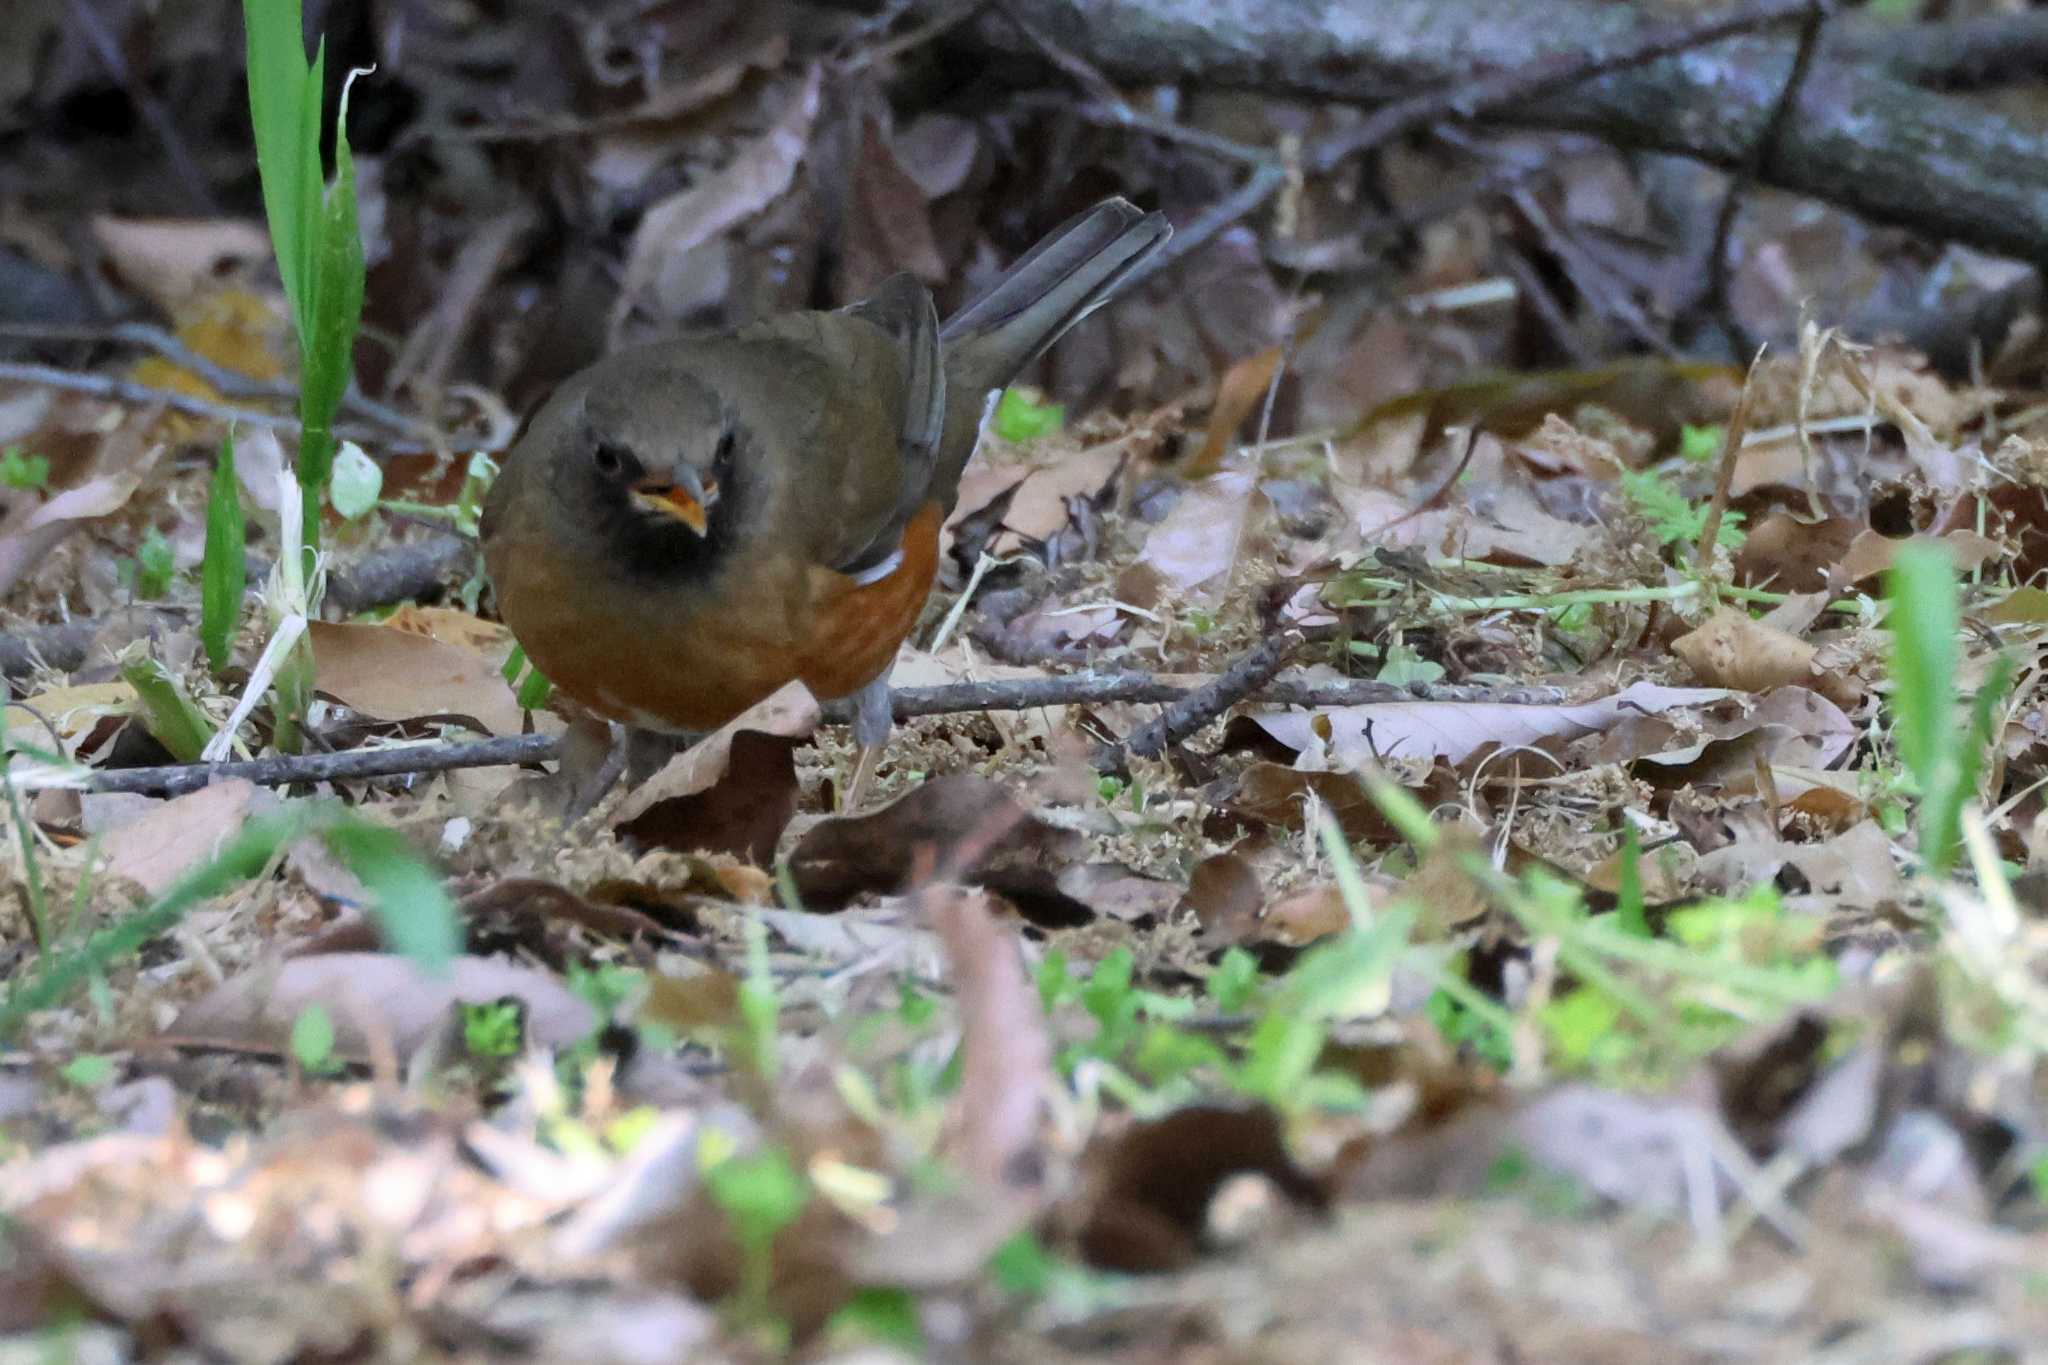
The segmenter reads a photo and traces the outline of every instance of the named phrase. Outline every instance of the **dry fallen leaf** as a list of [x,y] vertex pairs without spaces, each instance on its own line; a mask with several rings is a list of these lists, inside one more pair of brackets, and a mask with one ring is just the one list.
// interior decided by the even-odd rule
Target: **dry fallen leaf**
[[818,704],[800,682],[792,682],[674,757],[624,799],[613,819],[618,832],[641,846],[735,854],[763,866],[772,862],[776,843],[796,809],[799,791],[793,756],[795,749],[808,741],[819,720]]
[[314,621],[307,627],[315,659],[316,689],[357,712],[376,720],[397,721],[429,716],[457,716],[474,720],[490,733],[500,735],[521,733],[523,712],[497,665],[473,650],[386,625],[349,624]]
[[165,802],[108,833],[101,844],[104,874],[134,881],[152,895],[161,893],[192,868],[211,858],[216,848],[248,820],[259,789],[246,780],[229,778]]
[[526,1035],[529,1045],[560,1049],[584,1039],[599,1021],[590,1006],[552,975],[531,967],[492,958],[456,957],[445,974],[430,974],[402,957],[381,953],[336,953],[293,958],[260,966],[228,980],[184,1009],[160,1037],[176,1045],[281,1053],[288,1051],[293,1027],[309,1006],[323,1006],[333,1023],[335,1057],[364,1064],[386,1048],[402,1061],[435,1035],[458,1003],[483,1004],[513,996],[526,1008]]
[[1816,666],[1817,647],[1749,616],[1748,612],[1725,606],[1717,609],[1704,624],[1673,641],[1670,648],[1690,666],[1703,684],[1759,694],[1787,684],[1810,687],[1841,706],[1854,707],[1864,693],[1853,677]]
[[1315,710],[1253,713],[1252,719],[1270,736],[1298,752],[1315,748],[1320,740],[1313,730],[1326,717],[1331,765],[1344,770],[1366,770],[1382,758],[1415,759],[1427,756],[1458,764],[1489,744],[1508,748],[1532,744],[1545,739],[1571,739],[1605,730],[1627,718],[1704,705],[1732,695],[1723,688],[1674,688],[1638,682],[1604,699],[1569,705],[1516,705],[1481,703],[1397,702]]
[[643,294],[651,289],[657,297],[667,294],[665,280],[679,270],[687,253],[746,220],[786,192],[807,149],[820,101],[821,71],[814,66],[779,121],[756,141],[743,148],[725,168],[654,204],[641,218],[629,248],[613,316],[614,333]]

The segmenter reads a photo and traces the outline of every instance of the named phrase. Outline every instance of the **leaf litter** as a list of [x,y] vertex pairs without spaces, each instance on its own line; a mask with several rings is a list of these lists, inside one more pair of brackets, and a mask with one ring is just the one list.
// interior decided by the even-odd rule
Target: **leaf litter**
[[[898,666],[898,686],[1014,682],[1087,668],[1206,680],[1285,626],[1307,635],[1285,684],[1383,683],[1375,699],[1310,705],[1245,697],[1164,757],[1105,772],[1089,757],[1157,712],[1124,700],[925,717],[900,724],[865,809],[840,810],[854,755],[808,696],[779,697],[565,827],[563,778],[497,769],[318,784],[427,860],[457,900],[461,953],[437,976],[390,948],[365,881],[306,841],[289,844],[28,1018],[0,1061],[31,1097],[5,1124],[0,1326],[48,1327],[26,1304],[73,1303],[81,1341],[169,1342],[220,1358],[727,1358],[860,1339],[894,1311],[930,1352],[1105,1359],[1132,1344],[1284,1359],[1898,1358],[2021,1348],[2043,1337],[2042,939],[2030,877],[2048,864],[2036,590],[2048,447],[2019,395],[1943,379],[1912,353],[1813,329],[1757,367],[1729,486],[1741,543],[1691,562],[1716,470],[1684,455],[1680,422],[1727,417],[1727,367],[1634,363],[1479,382],[1438,360],[1500,340],[1389,306],[1320,313],[1292,352],[1259,243],[1242,233],[1203,257],[1241,288],[1137,294],[1058,353],[1047,390],[1104,415],[979,453],[948,529],[950,570],[914,640],[929,644],[978,571],[956,630]],[[553,191],[637,199],[582,337],[782,305],[908,269],[947,289],[1015,253],[1014,231],[983,209],[998,141],[985,120],[841,97],[775,33],[712,33],[689,80],[648,21],[629,60],[605,46],[610,20],[581,25],[599,105],[536,85],[548,140],[595,129],[599,154]],[[37,749],[111,773],[165,758],[112,659],[145,541],[200,516],[217,428],[141,406],[13,390],[6,438],[54,457],[46,489],[9,489],[0,542],[11,627],[107,621],[77,666],[10,668],[10,773]],[[301,800],[230,780],[174,798],[21,791],[0,950],[18,981],[48,945],[150,913],[253,822]],[[388,615],[311,623],[321,746],[576,731],[563,707],[521,696],[482,586],[457,571]],[[1964,578],[1957,678],[1975,692],[2002,653],[2020,661],[1952,880],[1919,875],[1881,583],[1916,546],[1940,546]],[[250,223],[100,218],[114,274],[209,362],[258,381],[284,374],[282,298],[249,275]],[[216,725],[263,644],[246,622],[229,673],[207,672],[190,557],[163,590],[149,648]],[[433,320],[472,376],[512,394],[536,346],[488,308]],[[1590,159],[1566,214],[1633,222],[1637,185],[1620,161]],[[349,562],[416,547],[419,512],[387,504],[329,542]],[[790,250],[827,212],[806,155],[838,158],[845,254],[822,264]],[[413,223],[372,248],[438,279]],[[1411,284],[1478,270],[1439,240]],[[478,299],[511,299],[521,262],[484,269]],[[457,460],[421,482],[453,519]],[[271,482],[253,480],[253,523],[276,535]],[[462,67],[435,98],[475,101]],[[1400,383],[1355,372],[1361,347]]]

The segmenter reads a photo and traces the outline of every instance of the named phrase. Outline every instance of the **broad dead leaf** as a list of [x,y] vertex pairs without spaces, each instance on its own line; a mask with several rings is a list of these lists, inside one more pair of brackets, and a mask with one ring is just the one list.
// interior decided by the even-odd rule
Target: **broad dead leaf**
[[819,107],[821,74],[814,66],[778,122],[754,142],[742,148],[725,168],[653,205],[641,219],[629,248],[613,319],[614,332],[644,292],[660,297],[668,293],[667,279],[693,248],[709,242],[771,204],[788,189],[807,148]]
[[1089,911],[1058,890],[1058,875],[1080,849],[1080,836],[1050,827],[1021,809],[1001,785],[969,774],[954,774],[927,782],[872,814],[823,820],[806,833],[789,855],[788,864],[804,906],[813,910],[837,909],[861,893],[888,893],[908,889],[922,875],[987,886],[1042,923],[1071,924],[1086,921]]
[[[1619,693],[1592,702],[1553,706],[1436,702],[1399,702],[1317,710],[1252,713],[1252,718],[1267,734],[1296,751],[1310,750],[1326,742],[1331,765],[1344,770],[1364,770],[1384,758],[1415,759],[1427,756],[1457,764],[1489,744],[1511,749],[1549,739],[1572,739],[1606,730],[1628,718],[1705,705],[1732,695],[1720,688],[1676,688],[1638,682]],[[1314,732],[1325,720],[1329,731],[1326,741]]]
[[1165,518],[1148,534],[1139,561],[1156,572],[1165,583],[1183,595],[1212,601],[1225,588],[1242,552],[1247,519],[1257,501],[1255,472],[1248,470],[1230,470],[1191,482]]
[[250,815],[259,790],[247,780],[230,778],[163,803],[108,833],[102,843],[105,874],[134,881],[152,895],[161,893],[192,868],[209,859],[221,843],[238,830]]
[[225,982],[183,1010],[160,1037],[171,1044],[286,1053],[295,1022],[310,1006],[323,1006],[334,1024],[334,1056],[361,1064],[387,1049],[401,1061],[441,1029],[457,1004],[484,1004],[513,996],[524,1006],[528,1045],[560,1049],[584,1039],[599,1021],[590,1006],[551,974],[512,962],[471,956],[457,957],[444,975],[429,974],[402,957],[380,953],[337,953],[294,958],[258,967]]
[[796,809],[799,788],[792,754],[816,730],[819,714],[817,703],[801,683],[792,682],[672,759],[625,798],[613,820],[619,833],[642,846],[738,854],[762,866],[772,862],[776,843]]
[[430,716],[456,716],[473,720],[492,735],[520,734],[523,715],[515,695],[495,664],[477,651],[386,625],[349,624],[314,621],[307,630],[313,646],[316,689],[357,712],[377,720],[398,721]]

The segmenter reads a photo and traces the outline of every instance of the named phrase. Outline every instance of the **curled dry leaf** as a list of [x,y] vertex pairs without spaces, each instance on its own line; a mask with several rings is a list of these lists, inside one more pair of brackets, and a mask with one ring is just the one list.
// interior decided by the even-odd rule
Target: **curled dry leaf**
[[1907,545],[1936,544],[1947,551],[1959,572],[1966,574],[2003,555],[2003,547],[1996,541],[1972,531],[1958,530],[1935,536],[1922,535],[1905,538],[1887,537],[1874,530],[1865,530],[1856,536],[1833,573],[1832,580],[1837,586],[1846,587],[1864,583],[1890,568],[1900,551]]
[[997,921],[986,894],[943,885],[925,892],[923,909],[945,947],[962,1016],[960,1087],[948,1108],[947,1147],[954,1161],[972,1180],[1022,1196],[1034,1195],[1046,1171],[1039,1148],[1047,1098],[1056,1089],[1044,1014],[1025,968],[1014,924]]
[[262,223],[235,219],[191,220],[155,219],[126,219],[103,216],[92,219],[91,231],[115,276],[150,299],[168,316],[183,317],[197,296],[220,289],[222,278],[268,266],[273,247]]
[[1638,775],[1667,788],[1685,783],[1730,782],[1759,762],[1811,769],[1828,769],[1859,738],[1856,726],[1834,703],[1805,687],[1779,687],[1748,706],[1730,704],[1680,718],[1653,716],[1632,718],[1586,744],[1583,758],[1598,762],[1640,762]]
[[613,320],[614,331],[645,292],[665,295],[664,282],[691,250],[719,236],[774,202],[788,189],[809,143],[820,100],[821,72],[813,66],[779,120],[756,141],[743,148],[725,168],[652,206],[642,217],[629,248]]
[[1817,647],[1749,616],[1747,612],[1725,606],[1716,610],[1704,624],[1673,641],[1671,647],[1704,684],[1758,694],[1786,684],[1811,687],[1842,707],[1854,707],[1865,692],[1852,676],[1816,667]]
[[772,861],[776,844],[796,809],[799,790],[793,754],[814,732],[820,715],[817,703],[801,683],[792,682],[675,757],[625,798],[614,819],[619,833],[644,846],[736,854],[763,866]]
[[1247,520],[1255,501],[1263,502],[1263,495],[1256,495],[1256,473],[1250,470],[1229,470],[1191,482],[1167,516],[1148,534],[1139,561],[1155,571],[1166,584],[1184,594],[1211,601],[1225,588],[1242,552]]
[[534,1046],[562,1049],[584,1039],[599,1022],[592,1008],[551,974],[513,962],[470,956],[456,957],[445,974],[431,975],[404,958],[385,953],[336,953],[294,958],[257,967],[228,980],[183,1010],[160,1037],[171,1044],[282,1054],[288,1050],[294,1024],[310,1006],[323,1006],[335,1026],[334,1056],[362,1064],[387,1047],[401,1062],[434,1036],[458,1004],[484,1004],[510,997],[524,1005],[527,1041]]
[[108,438],[99,461],[100,471],[75,487],[66,488],[39,502],[27,497],[15,502],[0,521],[0,594],[6,593],[25,571],[43,559],[56,544],[80,522],[108,515],[124,507],[164,448],[160,444],[140,445],[141,426],[133,424],[124,432]]
[[1075,498],[1092,503],[1101,499],[1123,467],[1127,457],[1122,441],[1112,441],[1022,468],[1012,463],[995,463],[977,455],[963,475],[955,510],[946,525],[946,535],[972,540],[968,532],[995,512],[995,525],[982,530],[982,550],[999,558],[1041,549],[1069,527]]
[[1300,1207],[1321,1211],[1329,1198],[1320,1182],[1299,1167],[1288,1150],[1280,1118],[1269,1108],[1194,1105],[1153,1120],[1137,1120],[1093,1145],[1084,1159],[1086,1181],[1075,1208],[1064,1215],[1078,1230],[1080,1249],[1090,1263],[1101,1268],[1137,1272],[1171,1270],[1196,1260],[1217,1193],[1235,1176],[1259,1176]]
[[1308,829],[1315,810],[1327,811],[1351,841],[1387,842],[1398,837],[1356,776],[1347,772],[1300,770],[1269,762],[1256,762],[1246,768],[1218,803],[1223,810],[1236,817],[1298,832]]
[[889,893],[910,888],[919,876],[935,876],[994,889],[1039,923],[1075,925],[1091,918],[1089,910],[1058,890],[1058,875],[1081,848],[1080,836],[1047,825],[1017,806],[1002,785],[963,772],[926,782],[884,809],[865,815],[824,820],[805,833],[787,860],[803,904],[811,910],[837,909],[862,893]]
[[1517,705],[1478,703],[1400,702],[1302,711],[1254,713],[1252,719],[1270,736],[1298,752],[1318,747],[1320,722],[1326,720],[1329,760],[1337,769],[1364,770],[1384,758],[1415,759],[1427,756],[1458,764],[1488,745],[1518,747],[1549,739],[1571,739],[1604,731],[1628,718],[1704,705],[1730,696],[1721,688],[1682,689],[1641,682],[1607,698],[1571,705]]
[[497,666],[474,650],[385,625],[348,624],[313,621],[307,628],[314,652],[316,689],[356,712],[377,720],[398,721],[428,716],[459,716],[473,721],[493,735],[519,734],[524,713]]

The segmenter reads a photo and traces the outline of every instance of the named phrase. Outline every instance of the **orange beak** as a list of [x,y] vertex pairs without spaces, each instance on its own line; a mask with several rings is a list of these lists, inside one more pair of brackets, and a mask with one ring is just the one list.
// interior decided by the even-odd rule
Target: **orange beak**
[[679,470],[675,481],[650,478],[635,486],[631,495],[635,503],[643,509],[678,521],[700,537],[707,533],[709,508],[717,499],[716,485],[706,487],[693,470]]

